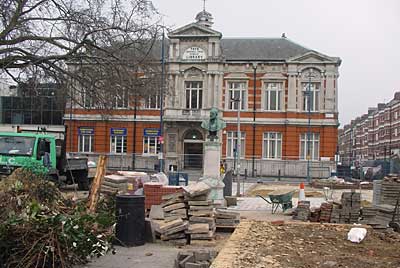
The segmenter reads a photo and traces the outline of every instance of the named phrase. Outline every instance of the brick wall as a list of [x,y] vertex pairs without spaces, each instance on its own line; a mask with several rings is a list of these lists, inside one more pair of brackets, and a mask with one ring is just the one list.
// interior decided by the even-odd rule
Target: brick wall
[[160,205],[162,202],[162,196],[165,195],[183,191],[182,187],[176,186],[163,186],[162,184],[156,183],[148,183],[144,184],[145,206],[146,209],[150,209],[152,205]]

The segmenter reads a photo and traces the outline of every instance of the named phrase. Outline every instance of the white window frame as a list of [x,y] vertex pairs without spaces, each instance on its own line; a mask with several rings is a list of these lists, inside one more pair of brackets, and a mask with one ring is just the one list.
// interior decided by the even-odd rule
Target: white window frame
[[[319,160],[320,156],[320,134],[318,133],[310,133],[310,140],[309,142],[311,146],[311,155],[310,160],[315,161]],[[308,141],[307,137],[308,133],[301,133],[300,136],[300,160],[309,160],[307,159],[308,145]]]
[[[143,155],[158,155],[158,154],[160,150],[160,146],[158,142],[158,137],[154,136],[144,136],[143,139]],[[154,151],[151,147],[151,141],[154,141]],[[147,149],[147,153],[146,151]]]
[[237,93],[235,92],[239,92],[239,96],[241,104],[241,111],[246,110],[247,104],[247,82],[239,81],[228,81],[228,85],[227,98],[226,98],[228,105],[227,110],[237,111],[239,106],[238,102],[233,101],[232,99],[237,97]]
[[281,159],[282,157],[282,133],[278,132],[267,132],[263,134],[263,144],[262,153],[263,159]]
[[[185,109],[190,110],[198,110],[202,109],[203,105],[203,81],[185,81]],[[196,101],[195,106],[192,100],[192,96],[193,92],[196,96]],[[198,87],[193,87],[194,83],[198,83]],[[189,95],[189,102],[188,99],[188,93]]]
[[[226,157],[229,158],[235,158],[234,149],[236,147],[237,141],[237,131],[228,131],[226,135],[227,140],[226,151]],[[246,145],[246,132],[241,131],[241,145],[240,143],[241,149],[241,153],[240,157],[241,159],[245,159],[245,157],[246,149],[245,151]]]
[[313,82],[309,83],[307,82],[303,82],[302,84],[303,104],[303,111],[308,111],[308,102],[309,98],[307,95],[309,85],[310,87],[310,94],[312,95],[311,102],[310,112],[315,112],[319,111],[320,101],[319,99],[320,95],[321,83],[319,82]]
[[[85,153],[89,153],[93,152],[94,146],[94,135],[92,134],[82,134],[78,135],[78,151],[81,152]],[[85,148],[87,144],[87,141],[89,144],[89,150],[85,150]]]
[[[263,107],[265,111],[282,111],[283,101],[282,102],[283,90],[283,83],[281,82],[265,82],[264,86]],[[274,92],[275,94],[275,101],[272,101],[271,96]],[[272,109],[273,104],[275,105],[275,109]]]
[[[117,154],[126,154],[127,148],[127,136],[119,135],[111,135],[110,138],[110,153]],[[120,145],[121,151],[119,152],[117,152],[118,146],[118,139],[121,139],[121,147]]]
[[145,99],[144,108],[147,109],[151,110],[152,109],[160,109],[160,95],[150,95]]

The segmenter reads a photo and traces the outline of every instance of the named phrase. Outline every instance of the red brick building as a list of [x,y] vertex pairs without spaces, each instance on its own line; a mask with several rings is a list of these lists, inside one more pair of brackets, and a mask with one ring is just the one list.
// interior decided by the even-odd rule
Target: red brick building
[[[312,163],[312,175],[316,177],[328,177],[333,166],[337,145],[338,110],[337,106],[339,58],[325,55],[297,44],[284,36],[280,38],[222,38],[222,34],[211,27],[213,19],[210,13],[203,11],[196,16],[196,21],[173,31],[168,34],[167,78],[169,84],[164,102],[163,154],[167,168],[173,167],[183,170],[202,167],[203,142],[207,134],[200,126],[202,121],[209,117],[209,110],[213,107],[219,108],[220,114],[227,123],[226,129],[221,133],[222,155],[228,166],[233,166],[234,162],[237,142],[237,120],[239,104],[240,110],[242,139],[241,150],[241,168],[249,170],[249,174],[268,176],[306,176],[308,154]],[[105,122],[97,109],[84,109],[76,106],[66,111],[65,120],[73,137],[68,147],[70,152],[92,155],[107,153],[113,156],[110,166],[132,168],[133,162],[136,168],[153,169],[158,162],[159,150],[158,132],[160,124],[160,96],[153,96],[148,100],[141,100],[141,106],[137,109],[133,109],[130,102],[117,107]],[[310,118],[310,140],[307,139]],[[307,112],[310,104],[310,116]],[[240,103],[233,100],[240,99]]]

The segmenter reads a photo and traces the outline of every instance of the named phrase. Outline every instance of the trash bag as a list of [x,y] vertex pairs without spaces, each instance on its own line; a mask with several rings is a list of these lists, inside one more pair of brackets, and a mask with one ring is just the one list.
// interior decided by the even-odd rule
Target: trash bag
[[367,233],[367,231],[365,228],[361,228],[357,227],[358,228],[351,228],[351,229],[348,234],[347,237],[348,240],[354,243],[360,243],[365,237]]

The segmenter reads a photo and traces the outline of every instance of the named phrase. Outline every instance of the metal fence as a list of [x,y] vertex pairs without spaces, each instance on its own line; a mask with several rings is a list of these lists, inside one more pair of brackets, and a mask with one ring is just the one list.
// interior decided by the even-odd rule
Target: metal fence
[[[305,178],[307,175],[307,161],[299,160],[275,160],[255,159],[254,164],[254,177],[270,177]],[[159,171],[159,160],[157,155],[129,154],[107,154],[108,158],[107,163],[107,169],[130,170]],[[164,171],[184,171],[191,170],[202,173],[203,163],[203,154],[181,154],[179,155],[167,155],[164,161]],[[333,170],[335,170],[335,161],[310,161],[310,176],[313,178],[326,178],[330,177]],[[252,169],[253,167],[251,159],[241,159],[241,174],[244,174],[246,169],[249,176],[253,175]],[[96,162],[100,154],[96,153],[70,153],[71,156],[85,156],[90,160]],[[234,169],[235,164],[233,159],[225,159],[226,169]]]

